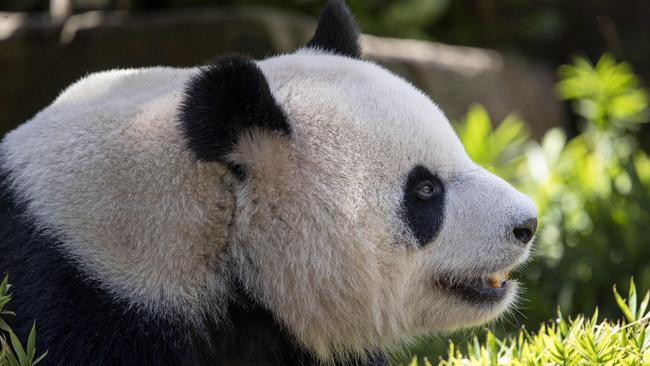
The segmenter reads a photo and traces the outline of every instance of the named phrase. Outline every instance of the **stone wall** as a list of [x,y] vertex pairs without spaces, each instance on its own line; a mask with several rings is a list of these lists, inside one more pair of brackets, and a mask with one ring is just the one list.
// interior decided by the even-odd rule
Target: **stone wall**
[[[0,13],[0,133],[4,132],[29,118],[49,103],[66,86],[88,73],[107,69],[157,65],[190,66],[204,63],[221,53],[238,52],[259,58],[293,50],[308,41],[315,26],[314,20],[298,15],[265,8],[215,8],[157,12],[135,15],[116,12],[92,12],[74,15],[61,24],[53,24],[45,15],[37,16],[15,13]],[[505,57],[494,51],[452,46],[420,41],[390,39],[371,36],[363,36],[364,56],[380,63],[411,81],[426,92],[453,118],[461,117],[471,103],[483,103],[497,121],[515,110],[529,122],[533,131],[538,134],[550,126],[561,124],[564,118],[561,104],[554,98],[552,90],[553,77],[549,70]]]

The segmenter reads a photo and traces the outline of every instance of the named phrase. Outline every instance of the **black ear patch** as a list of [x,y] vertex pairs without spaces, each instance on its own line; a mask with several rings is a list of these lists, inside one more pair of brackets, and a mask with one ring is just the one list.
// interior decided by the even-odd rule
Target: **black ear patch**
[[315,33],[311,40],[307,43],[307,47],[317,48],[340,55],[355,58],[361,58],[361,48],[359,42],[359,31],[355,21],[349,9],[343,0],[329,0],[322,11],[319,20]]
[[[420,246],[423,246],[433,240],[441,229],[444,217],[445,195],[445,191],[443,182],[426,168],[420,165],[413,168],[408,175],[405,187],[401,210],[403,219]],[[427,186],[426,194],[420,191]]]
[[288,135],[292,132],[284,113],[272,95],[265,77],[253,59],[238,55],[219,57],[210,65],[204,66],[188,81],[180,107],[180,117],[181,128],[190,149],[198,160],[211,161],[219,161],[230,165],[239,176],[242,172],[241,167],[229,164],[225,158],[232,150],[241,134],[255,127],[268,130],[275,130]]

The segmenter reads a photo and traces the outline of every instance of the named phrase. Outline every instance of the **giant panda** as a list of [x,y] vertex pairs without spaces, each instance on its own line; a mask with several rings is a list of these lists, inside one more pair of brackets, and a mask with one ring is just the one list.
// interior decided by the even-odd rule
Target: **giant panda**
[[387,352],[418,335],[478,325],[496,318],[515,303],[519,286],[506,275],[526,260],[537,223],[535,205],[510,185],[472,162],[441,110],[418,89],[378,65],[361,59],[356,24],[342,0],[331,0],[325,5],[313,38],[298,51],[257,61],[242,55],[221,56],[208,65],[185,69],[161,67],[106,71],[87,76],[66,89],[51,105],[5,136],[0,146],[2,197],[0,236],[0,271],[8,273],[15,289],[13,305],[18,314],[9,322],[23,337],[36,320],[38,349],[47,352],[46,365],[387,365]]

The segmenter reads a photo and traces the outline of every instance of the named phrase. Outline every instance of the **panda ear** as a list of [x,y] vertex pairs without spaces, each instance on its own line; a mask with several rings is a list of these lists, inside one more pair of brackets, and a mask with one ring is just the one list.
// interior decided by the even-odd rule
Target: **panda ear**
[[240,55],[231,55],[218,58],[212,64],[202,67],[187,82],[180,108],[179,117],[182,131],[189,148],[198,160],[222,162],[229,165],[239,177],[243,169],[228,162],[227,157],[232,151],[241,135],[255,128],[271,131],[278,131],[282,134],[290,135],[291,129],[284,112],[274,99],[266,79],[254,60]]
[[306,47],[316,48],[344,56],[355,58],[361,58],[361,48],[359,42],[359,31],[355,21],[349,9],[343,0],[329,0],[322,11],[319,20],[315,33],[311,40],[307,43]]

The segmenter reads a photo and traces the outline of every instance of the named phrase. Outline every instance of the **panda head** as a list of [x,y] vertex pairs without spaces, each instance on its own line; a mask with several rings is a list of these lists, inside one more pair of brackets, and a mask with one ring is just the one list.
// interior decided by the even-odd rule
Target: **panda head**
[[187,84],[180,112],[183,134],[190,150],[200,164],[226,164],[235,177],[235,204],[228,255],[234,274],[250,294],[271,311],[298,340],[322,357],[359,352],[389,345],[419,334],[477,325],[498,317],[516,300],[517,282],[507,279],[507,273],[526,259],[536,227],[536,209],[531,201],[505,182],[472,162],[441,110],[417,88],[376,64],[361,60],[357,29],[343,1],[330,1],[325,8],[313,39],[299,51],[256,62],[243,56],[227,56],[197,71]]

